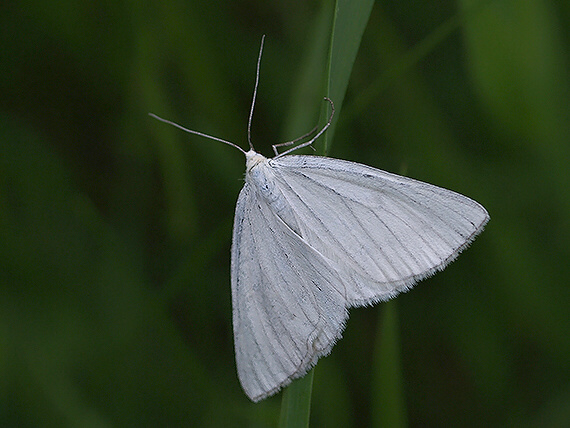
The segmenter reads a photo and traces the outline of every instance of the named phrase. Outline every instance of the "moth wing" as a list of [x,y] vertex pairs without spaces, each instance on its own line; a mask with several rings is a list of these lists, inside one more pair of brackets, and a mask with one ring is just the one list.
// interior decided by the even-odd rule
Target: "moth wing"
[[329,262],[303,240],[277,216],[251,186],[246,183],[238,198],[234,223],[231,270],[234,336],[238,376],[245,392],[255,402],[275,393],[293,379],[303,376],[316,362],[320,356],[327,354],[341,334],[348,313],[344,305],[344,295],[331,285],[340,283],[340,278]]
[[442,269],[458,255],[482,230],[489,218],[487,211],[478,203],[456,192],[352,162],[317,156],[285,156],[270,161],[280,188],[296,218],[300,235],[314,249],[325,256],[336,268],[346,289],[345,297],[349,305],[364,305],[388,299],[409,288],[416,282]]

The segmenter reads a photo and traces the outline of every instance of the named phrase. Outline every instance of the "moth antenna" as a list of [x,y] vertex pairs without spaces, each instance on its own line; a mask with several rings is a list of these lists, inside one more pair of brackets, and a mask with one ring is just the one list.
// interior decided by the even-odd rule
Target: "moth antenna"
[[255,150],[254,149],[251,139],[251,126],[253,114],[256,98],[259,81],[260,73],[260,66],[261,60],[264,44],[265,35],[263,35],[261,41],[256,70],[256,78],[255,82],[252,102],[249,116],[248,121],[247,133],[249,146],[251,150]]
[[216,137],[197,131],[188,129],[176,123],[166,119],[160,117],[152,113],[147,113],[152,117],[162,122],[166,123],[182,130],[186,132],[216,141],[221,142],[236,148],[245,154],[247,152],[234,143],[220,138]]

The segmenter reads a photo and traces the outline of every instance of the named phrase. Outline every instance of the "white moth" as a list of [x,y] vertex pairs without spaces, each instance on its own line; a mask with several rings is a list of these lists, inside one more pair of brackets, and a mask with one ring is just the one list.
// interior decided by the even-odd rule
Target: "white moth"
[[312,139],[279,154],[277,148],[300,140],[273,146],[276,156],[269,159],[254,151],[250,136],[251,122],[259,78],[259,68],[263,44],[263,38],[257,64],[256,84],[248,124],[249,152],[233,143],[192,130],[151,114],[155,118],[189,132],[234,146],[244,153],[246,158],[245,184],[239,195],[235,213],[231,257],[231,278],[235,348],[238,375],[245,393],[254,403],[274,394],[314,366],[320,357],[328,354],[341,335],[351,307],[368,305],[387,300],[410,288],[418,281],[444,268],[481,232],[489,217],[485,208],[473,200],[449,190],[352,162],[325,157],[287,155],[294,149],[311,145],[331,124],[334,105],[328,122]]

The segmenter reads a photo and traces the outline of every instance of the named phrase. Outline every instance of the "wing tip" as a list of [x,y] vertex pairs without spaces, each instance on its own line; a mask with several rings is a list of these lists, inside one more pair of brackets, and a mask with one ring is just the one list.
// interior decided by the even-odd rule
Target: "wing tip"
[[239,375],[242,388],[250,400],[255,403],[259,402],[276,394],[291,384],[295,380],[303,377],[311,370],[315,367],[319,359],[329,355],[337,341],[341,339],[348,319],[348,308],[345,307],[344,313],[336,331],[331,338],[325,341],[323,346],[313,352],[309,351],[314,348],[316,341],[321,337],[318,333],[313,337],[307,339],[311,344],[308,348],[309,350],[301,362],[298,366],[296,371],[289,375],[275,386],[269,389],[262,391],[255,391],[256,388],[249,389]]
[[448,257],[438,264],[422,272],[392,283],[393,288],[388,292],[370,297],[361,299],[353,299],[347,300],[350,307],[372,306],[378,303],[390,300],[401,294],[410,290],[419,282],[434,275],[439,272],[444,270],[447,266],[457,259],[461,252],[468,248],[475,239],[484,229],[491,217],[483,207],[484,217],[478,226],[476,226],[474,232],[465,239],[464,243],[456,248]]

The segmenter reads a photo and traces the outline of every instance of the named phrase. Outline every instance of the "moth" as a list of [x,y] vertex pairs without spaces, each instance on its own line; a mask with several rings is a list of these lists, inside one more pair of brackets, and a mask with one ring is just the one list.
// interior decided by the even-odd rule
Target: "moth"
[[328,354],[341,335],[351,307],[370,305],[387,300],[412,287],[416,282],[445,268],[483,229],[490,217],[484,207],[470,198],[446,189],[349,161],[320,156],[290,155],[293,150],[310,145],[330,127],[335,106],[329,98],[331,112],[327,124],[310,139],[280,153],[279,148],[299,141],[274,145],[275,157],[267,158],[256,152],[251,142],[251,123],[259,79],[260,63],[264,39],[262,39],[257,65],[256,82],[248,123],[248,152],[231,142],[188,129],[152,114],[155,118],[188,132],[233,146],[245,154],[246,162],[245,183],[239,195],[235,212],[231,256],[231,283],[235,348],[238,377],[247,396],[255,402],[274,394],[314,366],[320,357]]

